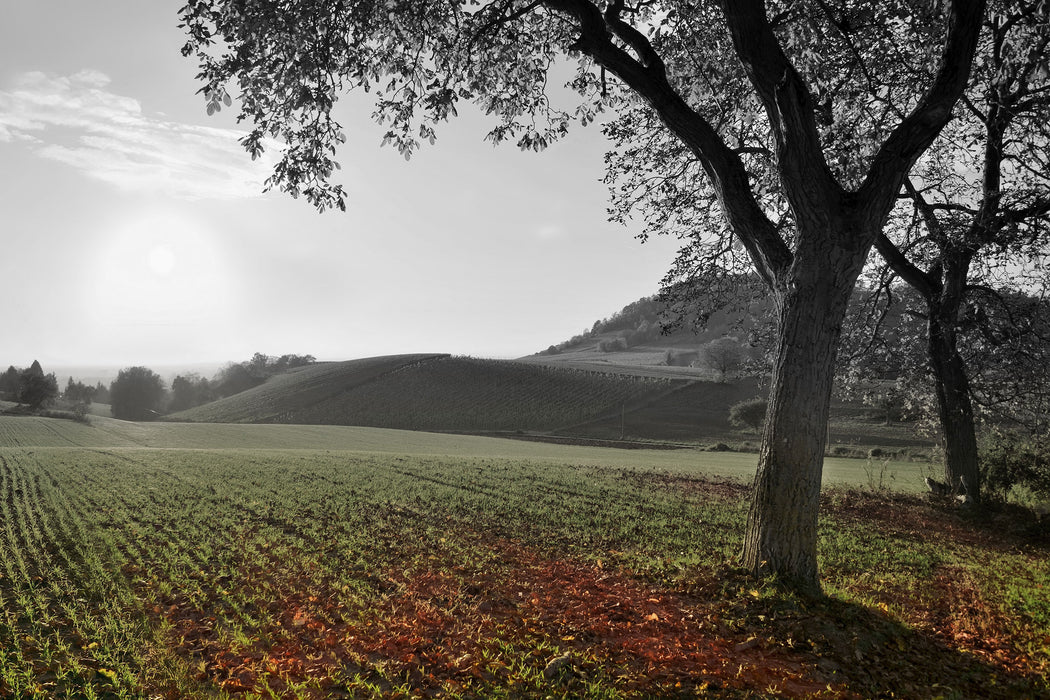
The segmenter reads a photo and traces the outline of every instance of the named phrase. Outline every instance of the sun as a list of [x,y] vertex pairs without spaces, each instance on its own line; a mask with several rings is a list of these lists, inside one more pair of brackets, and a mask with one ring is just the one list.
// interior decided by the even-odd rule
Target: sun
[[107,323],[125,326],[186,326],[228,313],[232,297],[232,275],[219,238],[209,223],[180,212],[163,211],[129,214],[106,234],[106,239],[99,249],[96,268],[101,273],[94,277],[89,296],[92,316]]
[[147,264],[149,269],[156,275],[162,277],[166,277],[172,274],[176,266],[177,259],[171,247],[165,243],[154,245],[147,255]]

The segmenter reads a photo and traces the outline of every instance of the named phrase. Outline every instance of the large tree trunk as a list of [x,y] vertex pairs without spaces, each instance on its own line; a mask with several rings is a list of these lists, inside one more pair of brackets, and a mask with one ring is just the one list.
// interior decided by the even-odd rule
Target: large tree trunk
[[979,486],[978,453],[974,415],[972,406],[969,381],[963,360],[958,351],[955,324],[952,319],[946,319],[931,306],[928,327],[928,346],[930,365],[933,371],[944,452],[944,465],[946,479],[953,490],[966,493],[973,502],[980,502]]
[[[743,549],[743,565],[759,575],[774,575],[797,590],[816,595],[820,592],[816,550],[819,503],[826,433],[838,342],[850,296],[865,257],[862,252],[827,248],[804,264],[800,254],[789,280],[777,294],[780,331],[758,469],[755,478]],[[828,264],[829,259],[851,257],[846,264]]]

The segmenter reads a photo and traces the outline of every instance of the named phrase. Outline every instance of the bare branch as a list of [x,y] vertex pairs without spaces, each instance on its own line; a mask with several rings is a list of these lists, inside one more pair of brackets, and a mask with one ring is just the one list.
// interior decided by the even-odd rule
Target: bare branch
[[985,0],[954,0],[951,5],[948,35],[941,57],[939,70],[926,94],[916,107],[894,130],[879,149],[866,178],[858,192],[859,199],[874,220],[881,220],[880,213],[890,210],[903,181],[917,159],[934,140],[950,119],[953,107],[966,87],[985,9]]

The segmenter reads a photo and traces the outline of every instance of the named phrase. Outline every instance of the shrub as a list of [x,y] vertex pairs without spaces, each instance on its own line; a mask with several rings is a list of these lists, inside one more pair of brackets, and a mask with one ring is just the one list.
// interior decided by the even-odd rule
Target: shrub
[[622,337],[618,337],[610,340],[600,340],[597,345],[597,351],[604,353],[609,352],[622,351],[627,349],[627,341]]
[[729,422],[737,428],[751,428],[757,433],[765,423],[767,403],[766,399],[755,399],[740,401],[729,408]]
[[1024,487],[1041,496],[1050,497],[1050,435],[1021,436],[1013,433],[996,433],[981,446],[980,467],[983,491],[987,497],[1004,500],[1014,486]]

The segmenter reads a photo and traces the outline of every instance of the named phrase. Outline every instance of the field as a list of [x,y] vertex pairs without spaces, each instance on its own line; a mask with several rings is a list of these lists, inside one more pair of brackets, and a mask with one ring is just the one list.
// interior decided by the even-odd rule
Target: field
[[[476,437],[328,426],[148,424],[93,419],[92,425],[38,418],[0,418],[0,696],[101,698],[410,697],[1044,697],[1050,695],[1050,567],[1044,528],[1005,515],[971,518],[906,492],[871,494],[873,466],[860,460],[830,461],[820,545],[827,600],[804,601],[742,574],[733,564],[746,513],[747,455],[683,450],[608,450]],[[907,492],[918,489],[914,463],[887,464]]]

